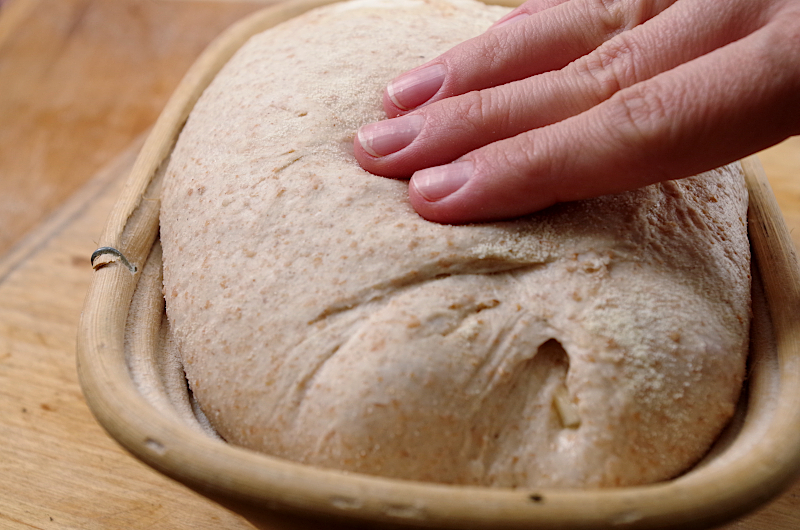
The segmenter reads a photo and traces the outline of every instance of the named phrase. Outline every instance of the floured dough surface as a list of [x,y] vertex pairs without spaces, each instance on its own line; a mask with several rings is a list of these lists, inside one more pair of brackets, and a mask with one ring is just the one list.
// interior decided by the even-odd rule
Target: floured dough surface
[[442,226],[422,220],[407,203],[407,183],[364,173],[351,154],[354,132],[362,124],[382,119],[381,93],[388,80],[484,30],[506,11],[463,0],[371,0],[331,6],[305,15],[252,38],[226,66],[198,102],[174,150],[167,173],[162,208],[165,295],[170,323],[193,393],[216,430],[229,442],[312,465],[425,481],[506,486],[590,487],[641,484],[674,476],[701,458],[733,411],[744,372],[749,316],[749,249],[745,225],[747,197],[739,165],[623,194],[559,206],[517,221],[469,226]]

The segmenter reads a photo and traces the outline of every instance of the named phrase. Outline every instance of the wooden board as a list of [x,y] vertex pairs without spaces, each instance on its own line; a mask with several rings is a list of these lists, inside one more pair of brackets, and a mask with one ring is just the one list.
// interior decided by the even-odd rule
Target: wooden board
[[796,249],[800,249],[800,136],[796,136],[760,153],[759,157],[763,165],[777,199],[780,208],[789,229]]
[[198,1],[98,0],[11,0],[0,7],[0,179],[0,256],[155,121],[166,101],[193,60],[218,33],[243,16],[276,0],[226,2]]
[[[95,422],[81,395],[75,370],[75,333],[91,272],[89,259],[138,146],[90,180],[91,175],[109,161],[154,120],[172,88],[206,41],[239,15],[256,7],[243,2],[123,0],[6,0],[0,12],[0,122],[0,198],[0,237],[19,242],[10,253],[0,250],[0,528],[13,530],[32,529],[248,529],[248,523],[140,464],[117,446]],[[760,154],[796,243],[800,248],[800,138],[796,137]],[[725,528],[741,530],[800,529],[800,482],[768,507]],[[129,43],[120,42],[132,34],[121,29],[132,24],[142,32]],[[9,26],[2,15],[25,3]],[[123,64],[151,81],[139,83]],[[153,36],[165,27],[170,39]],[[88,159],[71,156],[72,150],[80,150]],[[183,50],[170,58],[170,45]],[[19,205],[34,213],[21,217]]]

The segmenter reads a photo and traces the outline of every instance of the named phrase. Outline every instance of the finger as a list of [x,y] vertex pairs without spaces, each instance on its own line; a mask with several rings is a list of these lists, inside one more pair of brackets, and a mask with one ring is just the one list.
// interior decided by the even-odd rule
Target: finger
[[746,38],[620,92],[589,111],[556,124],[489,145],[450,164],[417,172],[408,186],[411,203],[420,215],[435,222],[458,223],[510,218],[530,213],[558,202],[578,200],[628,190],[656,182],[693,175],[741,158],[800,132],[800,74],[797,67],[800,56],[798,18],[793,25],[774,21]]
[[[611,3],[601,0],[569,0],[516,20],[490,30],[479,36],[463,43],[435,59],[396,78],[386,88],[383,101],[387,116],[395,117],[426,104],[456,95],[499,85],[563,67],[574,60],[588,53],[621,32],[639,25],[664,10],[677,0],[621,0]],[[526,3],[514,16],[528,14]],[[532,4],[532,8],[541,7],[548,4]]]
[[[559,70],[487,90],[473,92],[434,103],[408,115],[362,127],[356,139],[355,154],[363,168],[376,174],[393,177],[405,177],[420,169],[449,162],[484,145],[560,121],[581,113],[609,98],[616,92],[652,77],[749,34],[764,23],[759,17],[738,15],[744,10],[730,9],[733,3],[682,2],[648,22],[613,38],[588,55]],[[714,25],[703,24],[698,27],[697,20],[716,20]]]

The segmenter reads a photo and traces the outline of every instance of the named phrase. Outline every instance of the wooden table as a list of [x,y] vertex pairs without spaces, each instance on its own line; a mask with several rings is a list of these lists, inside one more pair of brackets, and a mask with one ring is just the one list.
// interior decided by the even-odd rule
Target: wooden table
[[[0,529],[251,529],[245,521],[154,472],[125,453],[98,427],[83,400],[75,372],[74,340],[81,306],[91,273],[88,258],[137,148],[136,138],[150,125],[179,78],[210,38],[235,19],[260,6],[256,3],[227,1],[61,0],[12,0],[0,7]],[[760,154],[796,243],[800,248],[800,136]],[[772,504],[726,528],[757,530],[800,528],[800,482]]]

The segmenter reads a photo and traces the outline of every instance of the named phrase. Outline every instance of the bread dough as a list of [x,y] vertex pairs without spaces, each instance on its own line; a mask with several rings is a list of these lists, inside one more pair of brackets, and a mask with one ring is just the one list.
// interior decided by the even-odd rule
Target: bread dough
[[749,316],[749,249],[746,230],[747,197],[739,164],[622,194],[557,206],[520,220],[468,226],[442,226],[421,219],[408,204],[407,183],[370,175],[360,168],[351,154],[354,133],[360,125],[383,118],[380,95],[388,80],[484,30],[507,10],[463,0],[367,0],[329,6],[306,14],[251,39],[222,70],[197,103],[174,150],[167,171],[162,206],[165,293],[169,320],[193,393],[216,430],[231,443],[313,465],[414,480],[499,486],[580,487],[632,485],[662,480],[680,473],[702,457],[732,413],[744,374]]

